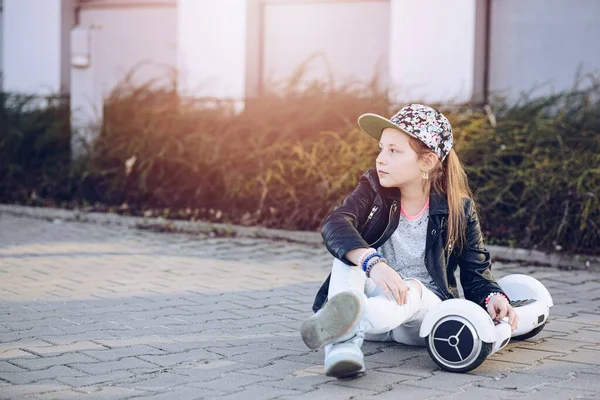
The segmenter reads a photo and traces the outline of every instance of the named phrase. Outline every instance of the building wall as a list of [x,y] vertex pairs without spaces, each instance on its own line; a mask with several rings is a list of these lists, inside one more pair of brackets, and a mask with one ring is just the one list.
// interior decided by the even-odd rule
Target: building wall
[[79,155],[82,150],[80,139],[87,143],[93,139],[103,118],[103,102],[112,90],[129,75],[131,84],[145,83],[153,80],[157,85],[172,86],[176,79],[177,41],[177,11],[175,2],[144,1],[121,1],[95,0],[82,3],[78,11],[78,24],[72,33],[73,56],[89,55],[89,65],[71,65],[71,105],[72,125],[74,133],[73,142],[74,153]]
[[133,73],[132,78],[134,82],[145,82],[151,79],[157,79],[164,83],[173,82],[176,65],[177,49],[176,33],[177,29],[177,12],[175,7],[153,7],[140,6],[127,8],[115,7],[83,8],[79,11],[79,26],[88,28],[93,31],[94,39],[91,50],[92,54],[91,66],[96,87],[104,97],[129,73]]
[[304,83],[316,80],[324,81],[338,86],[358,82],[368,82],[376,75],[384,88],[388,85],[388,72],[390,36],[390,0],[383,1],[367,1],[341,2],[337,1],[317,2],[296,1],[280,2],[265,2],[262,11],[261,25],[262,41],[260,60],[262,86],[276,87],[287,83],[302,64]]
[[441,102],[468,101],[473,95],[475,70],[475,28],[476,2],[481,0],[392,0],[391,16],[390,67],[390,78],[397,98],[407,101]]
[[178,0],[178,23],[177,38],[179,46],[178,55],[179,90],[182,94],[198,97],[212,97],[227,98],[239,100],[244,98],[246,94],[245,86],[246,78],[246,52],[247,0],[220,0],[216,2],[212,0]]
[[378,74],[384,87],[389,85],[398,101],[421,100],[430,102],[463,101],[471,99],[474,89],[476,0],[351,0],[249,0],[247,55],[247,94],[251,96],[259,92],[261,87],[270,83],[282,83],[298,66],[312,55],[317,55],[308,66],[308,77],[330,81],[332,74],[336,83],[345,83],[352,79],[366,81]]
[[12,92],[33,93],[44,95],[54,94],[67,90],[63,85],[65,79],[62,75],[62,57],[66,56],[66,51],[61,34],[61,27],[63,23],[62,0],[3,0],[3,57],[2,61],[3,79],[3,90]]
[[492,0],[491,21],[490,66],[490,79],[489,86],[492,93],[517,98],[521,93],[533,91],[536,96],[572,88],[578,73],[582,75],[592,72],[600,73],[600,0]]

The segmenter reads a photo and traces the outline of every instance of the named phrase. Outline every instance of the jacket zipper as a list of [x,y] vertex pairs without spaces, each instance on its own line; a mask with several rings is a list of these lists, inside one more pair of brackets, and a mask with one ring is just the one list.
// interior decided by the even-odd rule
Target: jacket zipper
[[374,206],[371,211],[367,219],[367,221],[371,220],[373,216],[375,213],[379,208],[378,206]]
[[[389,214],[388,223],[381,236],[374,242],[368,245],[371,247],[379,241],[387,232],[392,222],[392,216],[395,211],[396,211],[397,207],[396,201],[393,201],[392,205],[391,205]],[[373,214],[373,210],[371,213]],[[371,216],[372,215],[368,216],[371,217]]]

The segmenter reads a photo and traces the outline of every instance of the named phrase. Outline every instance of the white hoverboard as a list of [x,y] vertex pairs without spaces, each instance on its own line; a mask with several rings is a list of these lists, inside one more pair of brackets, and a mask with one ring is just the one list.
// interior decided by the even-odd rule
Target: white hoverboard
[[553,304],[552,297],[544,285],[530,276],[519,274],[512,274],[499,279],[498,284],[508,296],[518,316],[518,326],[513,332],[505,317],[501,322],[495,323],[485,309],[473,302],[463,299],[452,299],[444,301],[426,315],[420,328],[420,337],[425,338],[428,351],[433,360],[443,369],[452,372],[465,372],[475,369],[489,356],[503,348],[511,339],[522,340],[533,337],[543,330],[549,314],[549,309]]

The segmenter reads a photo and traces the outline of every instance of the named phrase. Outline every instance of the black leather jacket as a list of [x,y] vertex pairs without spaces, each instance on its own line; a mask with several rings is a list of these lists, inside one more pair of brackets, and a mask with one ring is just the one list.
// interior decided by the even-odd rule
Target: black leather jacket
[[[449,255],[445,250],[447,221],[449,215],[447,201],[444,195],[433,191],[430,196],[429,215],[424,263],[427,269],[445,299],[459,298],[455,276],[456,267],[460,265],[460,280],[466,298],[484,307],[485,297],[492,292],[503,293],[492,274],[490,254],[484,247],[482,234],[477,213],[470,198],[465,200],[465,214],[467,218],[466,242],[461,252],[455,249]],[[344,201],[342,205],[336,207],[324,222],[321,232],[327,248],[332,255],[350,266],[354,265],[343,257],[349,251],[357,248],[380,247],[392,234],[398,226],[400,213],[400,191],[396,188],[385,188],[381,186],[375,169],[371,169],[362,176],[357,187]],[[327,300],[330,275],[318,291],[313,306],[313,312],[318,311]]]

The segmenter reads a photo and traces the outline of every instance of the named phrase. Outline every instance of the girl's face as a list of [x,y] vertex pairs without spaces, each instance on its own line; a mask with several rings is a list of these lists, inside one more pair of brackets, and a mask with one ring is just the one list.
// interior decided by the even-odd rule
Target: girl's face
[[407,186],[411,186],[417,183],[421,185],[422,179],[422,166],[417,153],[413,150],[409,144],[409,136],[401,131],[391,128],[386,128],[382,131],[382,135],[379,144],[380,152],[376,160],[376,167],[382,187],[396,187],[401,188]]

